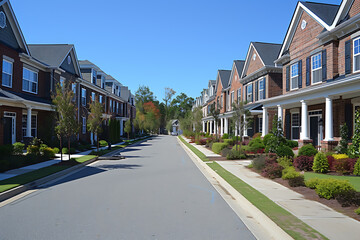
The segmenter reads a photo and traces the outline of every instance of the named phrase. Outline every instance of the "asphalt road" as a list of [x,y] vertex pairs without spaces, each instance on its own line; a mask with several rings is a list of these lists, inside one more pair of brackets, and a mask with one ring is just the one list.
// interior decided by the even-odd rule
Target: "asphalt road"
[[178,143],[176,137],[168,136],[159,136],[138,146],[130,147],[122,153],[127,159],[115,161],[106,160],[100,161],[86,168],[0,208],[0,239],[16,240],[21,239],[69,239],[73,240],[80,239],[88,240],[95,239],[217,239],[225,240],[236,239],[255,239],[253,235],[198,169]]

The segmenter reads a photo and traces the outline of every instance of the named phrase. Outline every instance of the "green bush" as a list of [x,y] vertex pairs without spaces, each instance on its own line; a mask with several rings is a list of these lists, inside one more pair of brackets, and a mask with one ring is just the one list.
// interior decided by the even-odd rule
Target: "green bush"
[[26,145],[20,142],[17,142],[13,144],[13,154],[18,155],[23,155],[23,151],[25,146]]
[[246,159],[246,155],[241,151],[231,150],[226,157],[229,160],[233,160]]
[[301,175],[300,173],[296,171],[294,167],[286,167],[282,172],[282,179],[289,179],[293,178],[298,177]]
[[292,166],[293,166],[293,160],[290,158],[286,156],[282,157],[279,157],[277,160],[277,161],[282,167],[286,168]]
[[358,215],[360,215],[360,207],[355,210],[353,211]]
[[285,145],[281,145],[276,148],[276,154],[280,157],[293,157],[294,155],[294,154],[293,150],[289,147]]
[[324,153],[320,152],[315,155],[313,166],[312,168],[314,172],[321,173],[327,173],[329,169],[329,164],[327,158]]
[[13,151],[14,150],[13,145],[4,145],[0,146],[0,157],[8,156],[12,155]]
[[265,146],[269,146],[268,145],[270,138],[274,135],[271,133],[267,134],[266,134],[263,139],[263,142]]
[[103,147],[108,146],[108,143],[104,140],[100,140],[99,143],[100,147]]
[[47,147],[43,149],[42,152],[43,156],[46,158],[50,159],[55,158],[55,154],[52,148],[48,147]]
[[315,156],[317,153],[318,152],[312,144],[308,144],[303,146],[299,149],[298,155],[301,156]]
[[310,188],[311,189],[315,189],[318,184],[320,183],[320,179],[316,178],[314,178],[307,180],[305,183],[306,187]]
[[296,141],[291,140],[287,140],[286,143],[286,145],[293,149],[294,148],[298,147],[298,142]]
[[[68,154],[69,153],[68,148],[64,147],[66,148],[62,148],[62,153],[64,154]],[[70,154],[72,154],[76,153],[76,150],[74,148],[70,148]]]
[[27,154],[41,155],[40,154],[40,147],[35,145],[28,145],[27,150]]
[[221,156],[223,157],[227,157],[227,156],[231,151],[231,149],[230,149],[226,147],[227,148],[222,149],[221,152]]
[[213,143],[212,148],[213,152],[219,154],[220,154],[221,150],[222,150],[228,146],[228,144],[226,143]]
[[228,143],[226,144],[233,146],[234,144],[234,140],[232,139],[224,139],[224,143]]
[[288,179],[288,182],[291,187],[296,187],[305,186],[304,177],[304,175],[302,175],[292,178]]
[[336,198],[336,197],[340,195],[345,194],[351,191],[355,191],[354,187],[346,180],[328,179],[321,179],[316,187],[315,191],[321,198],[330,199]]
[[228,139],[229,138],[229,134],[225,133],[224,133],[222,137],[222,139]]
[[58,154],[60,152],[59,148],[56,147],[54,148],[53,149],[54,154]]
[[258,170],[259,171],[265,168],[266,158],[265,156],[261,155],[257,157],[256,157],[252,162],[254,169]]
[[356,163],[354,167],[354,169],[353,174],[357,176],[360,176],[360,158],[359,158]]
[[265,148],[265,146],[262,139],[259,136],[258,138],[254,138],[250,141],[248,145],[250,149],[249,150],[249,151],[257,153],[256,152],[258,151]]

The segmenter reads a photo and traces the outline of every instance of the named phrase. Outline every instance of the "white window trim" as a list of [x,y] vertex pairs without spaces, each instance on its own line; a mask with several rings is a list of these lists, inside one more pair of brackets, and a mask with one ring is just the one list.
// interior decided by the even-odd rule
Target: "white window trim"
[[[86,90],[87,89],[83,88],[81,90],[81,102],[82,106],[86,106]],[[83,99],[85,99],[84,103],[83,100]],[[84,92],[85,90],[85,94],[83,94]]]
[[[35,130],[35,135],[31,137],[37,137],[37,133],[38,129],[37,130],[38,122],[38,118],[37,113],[33,113],[31,114],[32,118],[34,116],[36,117],[36,121],[35,128],[32,128],[31,126],[31,130],[35,129],[33,130]],[[22,128],[22,135],[23,133],[24,129],[26,133],[26,129],[27,131],[27,125],[26,123],[26,127],[22,127],[21,130]],[[27,117],[27,113],[23,113],[22,115]],[[26,135],[25,133],[25,137],[26,137]],[[22,137],[24,137],[23,135]],[[32,122],[33,124],[33,121]]]
[[266,98],[267,97],[263,98],[264,93],[263,95],[263,93],[265,90],[265,88],[261,89],[260,88],[261,84],[259,83],[264,82],[263,86],[265,86],[265,78],[263,78],[259,80],[258,83],[258,100],[262,100]]
[[[295,63],[290,66],[290,88],[291,92],[293,90],[297,90],[298,88],[298,84],[296,84],[296,87],[291,86],[293,85],[292,83],[292,79],[297,77],[298,79],[299,77],[299,62]],[[292,67],[295,66],[296,64],[298,69],[297,73],[298,71],[297,75],[293,76],[292,75]]]
[[[10,61],[6,58],[5,57],[4,55],[3,57],[3,62],[5,61],[11,64],[12,68],[11,67],[11,71],[10,86],[6,85],[5,86],[3,80],[2,82],[2,86],[3,86],[7,87],[12,88],[13,74],[13,62],[15,61]],[[4,72],[2,68],[2,72],[3,74]],[[9,73],[5,73],[6,74],[7,74]],[[3,68],[3,66],[1,67]]]
[[[31,72],[36,73],[37,78],[36,87],[36,92],[29,91],[24,89],[24,83],[23,85],[24,77],[23,75],[22,77],[22,91],[27,92],[34,94],[37,94],[38,92],[38,72],[34,71],[29,68],[25,67],[22,68],[25,69],[26,69]],[[32,82],[31,80],[24,79],[27,80],[25,81]]]
[[[253,85],[251,84],[249,84],[246,89],[246,101],[249,103],[254,102],[252,101],[251,100],[252,97],[254,101],[253,94]],[[251,85],[251,91],[249,94],[249,88]],[[251,95],[250,99],[249,100],[249,95]]]
[[355,68],[355,57],[359,55],[360,55],[360,50],[359,53],[355,55],[354,53],[355,51],[354,52],[355,48],[355,41],[359,40],[359,46],[360,44],[360,37],[356,37],[358,38],[354,38],[352,42],[352,50],[353,56],[352,58],[353,72],[354,73],[360,72],[360,67],[359,70],[356,71]]
[[94,102],[96,97],[95,91],[94,93],[93,91],[91,96],[92,98],[92,102]]
[[[322,57],[321,53],[318,53],[311,56],[311,85],[316,85],[320,83],[322,83],[322,79],[319,79],[321,80],[315,83],[313,81],[314,77],[313,76],[314,71],[316,71],[322,69]],[[313,58],[318,55],[319,55],[320,55],[320,67],[319,67],[315,69],[313,69]]]

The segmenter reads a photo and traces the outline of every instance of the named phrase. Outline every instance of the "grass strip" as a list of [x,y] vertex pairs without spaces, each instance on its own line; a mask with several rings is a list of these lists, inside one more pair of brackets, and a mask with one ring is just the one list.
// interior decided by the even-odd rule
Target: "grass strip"
[[214,163],[208,163],[206,164],[216,172],[235,189],[256,207],[266,215],[292,237],[295,239],[328,239],[318,232],[284,209],[278,205],[261,193],[243,181],[226,170],[217,163],[213,162]]
[[189,148],[204,162],[208,162],[209,160],[203,153],[192,145],[187,142],[180,136],[177,137]]
[[358,176],[339,176],[323,174],[310,172],[305,172],[304,174],[305,180],[314,179],[312,178],[325,179],[332,179],[343,180],[347,180],[349,181],[351,185],[353,185],[356,190],[356,191],[360,192],[360,177]]

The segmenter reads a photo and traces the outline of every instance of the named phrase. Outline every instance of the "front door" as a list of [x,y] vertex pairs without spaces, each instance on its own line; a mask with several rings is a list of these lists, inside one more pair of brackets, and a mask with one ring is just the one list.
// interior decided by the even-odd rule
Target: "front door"
[[4,134],[3,139],[3,143],[6,144],[14,144],[16,141],[16,114],[14,113],[6,112],[4,113],[3,132]]
[[319,116],[311,116],[310,119],[310,137],[313,141],[313,145],[315,146],[319,145]]

